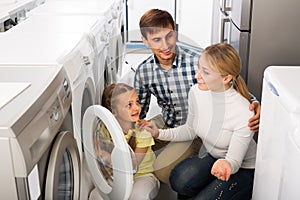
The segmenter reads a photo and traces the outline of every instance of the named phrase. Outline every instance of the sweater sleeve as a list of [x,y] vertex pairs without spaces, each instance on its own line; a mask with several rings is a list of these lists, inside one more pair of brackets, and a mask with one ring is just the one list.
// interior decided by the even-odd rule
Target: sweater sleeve
[[248,149],[248,147],[252,139],[253,133],[254,132],[250,132],[248,126],[238,130],[236,130],[232,137],[227,154],[225,158],[231,165],[232,167],[232,174],[236,173],[239,169],[240,168],[246,153]]
[[[235,127],[233,130],[232,137],[231,137],[227,153],[225,157],[225,159],[231,164],[233,171],[232,169],[232,174],[236,173],[238,171],[242,164],[246,154],[249,148],[249,145],[253,137],[254,132],[250,130],[248,126],[247,127],[247,122],[250,117],[253,116],[253,112],[245,109],[247,109],[247,107],[242,108],[237,106],[236,108],[231,108],[234,109],[239,109],[235,112],[240,114],[237,116],[239,117],[235,117],[233,121],[234,123],[233,127]],[[243,109],[243,110],[246,110],[242,112],[239,112]]]
[[162,140],[171,141],[188,141],[193,139],[196,137],[196,133],[194,132],[193,125],[194,120],[196,111],[195,112],[196,107],[195,100],[196,100],[194,95],[193,90],[190,90],[188,100],[188,113],[187,120],[185,124],[174,128],[164,129],[159,129],[159,135],[158,139]]

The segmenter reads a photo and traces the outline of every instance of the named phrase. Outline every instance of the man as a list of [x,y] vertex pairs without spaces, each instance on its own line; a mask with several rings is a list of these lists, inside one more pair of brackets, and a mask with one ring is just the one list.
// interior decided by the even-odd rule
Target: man
[[[196,83],[195,72],[201,52],[184,47],[176,44],[176,33],[174,20],[170,14],[166,11],[158,9],[151,9],[144,14],[140,20],[140,29],[143,43],[152,49],[153,54],[139,65],[136,71],[134,81],[134,85],[138,92],[142,110],[139,118],[144,119],[149,108],[151,94],[157,98],[157,103],[162,109],[162,115],[158,115],[153,119],[159,128],[172,128],[186,123],[188,103],[188,93],[191,87]],[[177,163],[186,158],[198,154],[202,142],[197,138],[190,142],[178,142],[168,144],[158,156],[154,165],[156,175],[163,183],[169,183],[169,176],[171,171]],[[259,124],[260,104],[256,102],[251,104],[249,109],[252,110],[255,108],[257,114],[249,120],[249,126],[251,130],[257,130]],[[153,150],[157,150],[162,146],[166,145],[164,142],[156,140],[156,144]]]

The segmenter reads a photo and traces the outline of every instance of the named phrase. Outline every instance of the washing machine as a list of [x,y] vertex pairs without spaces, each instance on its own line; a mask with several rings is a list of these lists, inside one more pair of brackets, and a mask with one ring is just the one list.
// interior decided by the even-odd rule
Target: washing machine
[[94,200],[98,199],[113,200],[121,199],[125,200],[129,198],[132,190],[133,182],[133,174],[137,172],[137,161],[134,153],[127,143],[123,134],[123,132],[118,122],[110,111],[100,105],[89,106],[83,117],[83,139],[88,168],[93,175],[92,179],[96,187],[92,192],[89,199]]
[[[44,4],[40,6],[28,13],[28,16],[33,15],[44,15],[56,13],[54,14],[59,15],[98,15],[105,16],[110,26],[109,37],[109,58],[108,67],[109,71],[107,79],[107,83],[116,82],[117,80],[118,74],[121,73],[121,68],[123,60],[125,44],[121,34],[122,28],[118,27],[124,25],[124,17],[120,18],[120,16],[123,16],[122,8],[121,7],[123,4],[116,0],[90,0],[86,1],[82,0],[73,1],[69,0],[47,0]],[[118,21],[121,19],[122,23]]]
[[17,0],[19,1],[15,1],[14,4],[11,5],[9,10],[8,11],[9,14],[11,19],[17,24],[20,23],[25,20],[28,12],[34,8],[36,4],[35,5],[35,0]]
[[111,0],[113,1],[112,8],[112,19],[114,20],[114,24],[110,40],[110,47],[111,63],[114,67],[115,65],[116,77],[113,79],[119,81],[119,80],[121,76],[123,64],[125,53],[125,1],[123,0]]
[[[114,81],[119,79],[121,75],[122,69],[125,50],[125,1],[123,0],[98,0],[99,3],[107,5],[108,1],[110,6],[109,12],[110,10],[110,15],[109,13],[105,14],[108,16],[108,20],[111,21],[112,25],[112,29],[110,39],[110,64],[114,69],[115,67],[116,75],[113,77]],[[74,2],[74,0],[47,0],[48,2],[51,1],[70,1]],[[76,1],[91,2],[96,0],[78,0]],[[93,11],[91,12],[95,12],[95,10]]]
[[9,16],[8,12],[7,12],[5,7],[3,5],[3,8],[0,4],[1,8],[0,6],[0,34],[6,30],[5,27],[5,25],[7,21],[8,20],[10,19]]
[[14,1],[1,1],[0,4],[0,32],[3,32],[9,29],[15,25],[16,25],[16,22],[15,22],[13,18],[12,20],[9,12],[10,12],[15,9],[16,2]]
[[271,199],[284,200],[296,200],[300,198],[296,187],[300,177],[298,171],[300,167],[300,105],[299,82],[300,66],[268,66],[264,71],[261,106],[262,104],[258,141],[253,191],[252,199],[259,200]]
[[81,177],[80,199],[87,199],[90,192],[94,187],[94,185],[90,179],[89,174],[84,165],[84,159],[82,146],[81,121],[84,111],[87,107],[95,104],[95,91],[93,77],[89,72],[91,72],[93,58],[93,51],[88,41],[87,37],[83,37],[82,34],[74,34],[34,33],[21,33],[12,31],[10,32],[5,32],[0,35],[1,50],[0,67],[4,65],[14,66],[15,65],[32,65],[41,66],[54,65],[65,69],[70,81],[70,86],[72,93],[72,109],[73,133],[76,140],[79,151],[81,168],[82,166]]
[[0,149],[1,153],[0,158],[0,175],[1,199],[19,200],[50,199],[79,199],[80,189],[80,164],[79,153],[76,142],[71,132],[72,130],[67,128],[71,122],[69,115],[72,97],[69,80],[64,69],[56,66],[30,66],[0,66],[0,89],[1,93],[0,104]]
[[[113,186],[110,185],[104,188],[100,187],[97,182],[93,183],[93,177],[97,177],[102,171],[94,172],[90,166],[94,165],[87,162],[86,156],[92,148],[82,143],[84,140],[82,137],[82,118],[84,113],[87,108],[94,104],[95,91],[93,87],[92,77],[85,76],[86,70],[90,67],[86,61],[89,56],[87,47],[83,47],[88,43],[81,39],[81,34],[69,34],[39,33],[23,33],[21,38],[18,31],[14,31],[18,29],[13,29],[9,32],[6,32],[0,35],[0,42],[3,46],[0,51],[3,52],[0,61],[0,68],[7,65],[12,66],[24,64],[31,65],[35,65],[41,67],[48,65],[54,65],[65,69],[70,81],[70,86],[72,93],[72,113],[74,136],[76,140],[79,151],[81,166],[82,169],[80,179],[81,184],[80,191],[80,199],[88,199],[91,191],[105,189],[101,194],[104,199],[120,195],[126,199],[131,190],[131,184],[126,184],[132,182],[132,172],[130,177],[127,173],[119,174],[124,177],[115,180],[116,172],[113,176]],[[118,135],[122,139],[118,142],[114,142],[119,146],[128,145],[122,138],[124,138],[121,131]],[[118,165],[113,163],[116,169],[119,169]],[[127,148],[121,152],[128,152]],[[127,166],[125,172],[130,171]],[[124,161],[132,163],[129,159]],[[119,155],[128,158],[124,155],[120,153]],[[124,167],[129,164],[123,163]],[[113,155],[118,157],[118,153]],[[125,185],[123,180],[126,180]],[[120,142],[124,144],[119,145]],[[53,38],[50,36],[56,36]]]
[[53,33],[57,34],[64,33],[76,33],[83,34],[87,35],[91,45],[93,49],[89,50],[95,55],[85,59],[93,59],[91,60],[86,60],[86,62],[91,62],[92,68],[89,69],[93,70],[88,74],[92,73],[94,77],[94,82],[96,90],[95,101],[96,105],[100,103],[103,90],[109,76],[108,73],[108,64],[109,60],[108,55],[108,38],[109,34],[107,29],[108,23],[104,16],[80,15],[60,15],[51,14],[47,15],[33,15],[23,22],[9,31],[15,32],[26,33]]
[[[15,68],[23,63],[26,66],[38,66],[34,70],[22,71],[26,67],[17,67],[22,70],[15,70],[14,73],[25,77],[29,74],[34,77],[40,77],[44,80],[49,80],[49,78],[43,76],[40,69],[50,67],[62,69],[66,69],[66,74],[70,81],[70,88],[72,93],[71,116],[73,124],[72,128],[74,133],[72,134],[76,141],[77,147],[79,150],[79,162],[81,167],[80,184],[80,199],[89,199],[91,191],[100,194],[99,198],[108,199],[127,199],[131,192],[133,181],[133,175],[137,170],[133,161],[134,153],[130,150],[121,130],[113,115],[102,107],[90,105],[92,101],[92,90],[88,89],[93,85],[87,80],[82,82],[84,72],[83,67],[80,67],[79,63],[86,64],[80,51],[75,51],[83,49],[74,47],[70,54],[65,53],[69,47],[63,48],[57,44],[64,44],[68,39],[61,36],[46,42],[45,39],[54,33],[44,34],[29,34],[23,33],[22,37],[12,31],[6,36],[0,35],[0,43],[7,47],[5,52],[2,48],[3,55],[0,59],[0,69],[6,69],[0,72],[3,77],[8,77],[2,81],[14,80],[8,76],[7,70]],[[96,144],[93,139],[98,133],[96,126],[101,122],[105,124],[110,134],[109,152],[112,162],[109,164],[100,160],[95,151]],[[35,190],[39,191],[43,189],[28,187],[27,189],[32,198],[39,196],[39,192],[34,192]],[[79,115],[84,116],[81,122],[73,119]],[[13,194],[16,190],[12,184],[8,188]],[[83,128],[84,138],[77,138],[81,137],[81,133],[77,133]],[[10,160],[11,158],[3,154],[3,159]],[[31,176],[38,177],[36,169]],[[76,67],[72,72],[69,70],[71,66]],[[78,144],[78,140],[82,140],[83,145]],[[31,185],[36,185],[36,177],[33,184],[31,180]],[[68,38],[71,38],[72,34],[67,34]],[[52,117],[57,118],[55,112]],[[10,195],[7,199],[14,199]],[[95,170],[95,165],[99,168]],[[7,179],[12,179],[10,175]],[[16,49],[14,51],[7,49]],[[43,53],[39,52],[43,49]],[[25,105],[24,109],[28,108]],[[7,48],[10,46],[14,48]],[[45,136],[43,135],[42,140]]]

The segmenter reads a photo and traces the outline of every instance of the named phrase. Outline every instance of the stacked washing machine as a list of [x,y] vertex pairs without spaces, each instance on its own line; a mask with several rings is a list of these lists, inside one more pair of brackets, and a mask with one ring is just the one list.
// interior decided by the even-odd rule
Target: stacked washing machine
[[[130,152],[121,130],[111,114],[99,106],[90,106],[99,103],[105,81],[103,75],[107,61],[99,57],[107,55],[108,33],[104,32],[107,20],[97,15],[37,15],[32,15],[23,22],[0,35],[0,50],[1,54],[0,63],[0,82],[11,87],[16,82],[20,82],[22,87],[17,88],[16,96],[4,95],[3,105],[0,109],[0,118],[9,110],[14,114],[10,120],[16,123],[1,123],[0,137],[4,145],[2,151],[7,152],[16,147],[20,151],[1,156],[1,160],[10,162],[11,166],[1,169],[1,180],[7,180],[11,184],[2,188],[9,188],[0,194],[7,199],[54,199],[58,199],[62,196],[68,199],[88,199],[92,189],[97,190],[103,199],[128,199],[132,186],[132,176],[133,170]],[[111,132],[112,138],[110,151],[113,162],[107,167],[95,153],[94,137],[99,133],[96,129],[98,122],[103,122]],[[22,103],[24,110],[19,111],[27,113],[25,117],[18,113],[18,107],[8,106],[17,99],[21,101],[25,94],[32,96],[32,101],[26,105]],[[59,142],[63,137],[76,139],[75,145],[67,145],[70,149],[64,147],[63,153],[58,152],[59,146],[65,146]],[[38,93],[26,92],[33,82],[42,85]],[[55,182],[49,183],[48,178],[44,178],[49,171],[56,171],[55,166],[61,168],[59,173],[48,175]],[[60,162],[52,164],[52,157],[50,151],[60,155]],[[36,118],[44,115],[48,121],[48,125],[45,121],[40,125],[44,128],[34,129],[41,123]],[[22,128],[29,125],[25,134],[21,134],[21,129],[14,130],[15,125]],[[56,80],[55,75],[65,77],[57,83],[51,83]],[[64,102],[71,98],[71,106],[63,106]],[[25,136],[32,144],[22,143]],[[63,136],[59,136],[58,130],[66,130]],[[83,131],[83,121],[88,121],[86,127]],[[89,120],[84,120],[84,114],[87,109],[86,116]],[[10,135],[1,129],[11,131]],[[108,179],[107,172],[108,167],[110,176]],[[60,128],[52,129],[52,125]],[[51,75],[43,76],[44,72]],[[50,68],[55,71],[51,74]],[[28,121],[23,120],[29,116]],[[6,89],[3,93],[9,93]],[[75,156],[79,154],[79,160]],[[8,110],[2,112],[3,108]],[[58,148],[54,144],[58,143]]]

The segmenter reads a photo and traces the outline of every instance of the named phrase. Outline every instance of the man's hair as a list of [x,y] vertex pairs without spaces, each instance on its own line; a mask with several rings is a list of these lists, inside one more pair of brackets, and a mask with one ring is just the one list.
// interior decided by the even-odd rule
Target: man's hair
[[173,18],[170,13],[164,10],[156,9],[151,9],[144,13],[144,14],[140,19],[139,25],[142,36],[146,38],[147,40],[147,33],[153,34],[154,33],[158,32],[161,28],[165,28],[171,25],[173,30],[175,30],[175,23]]

